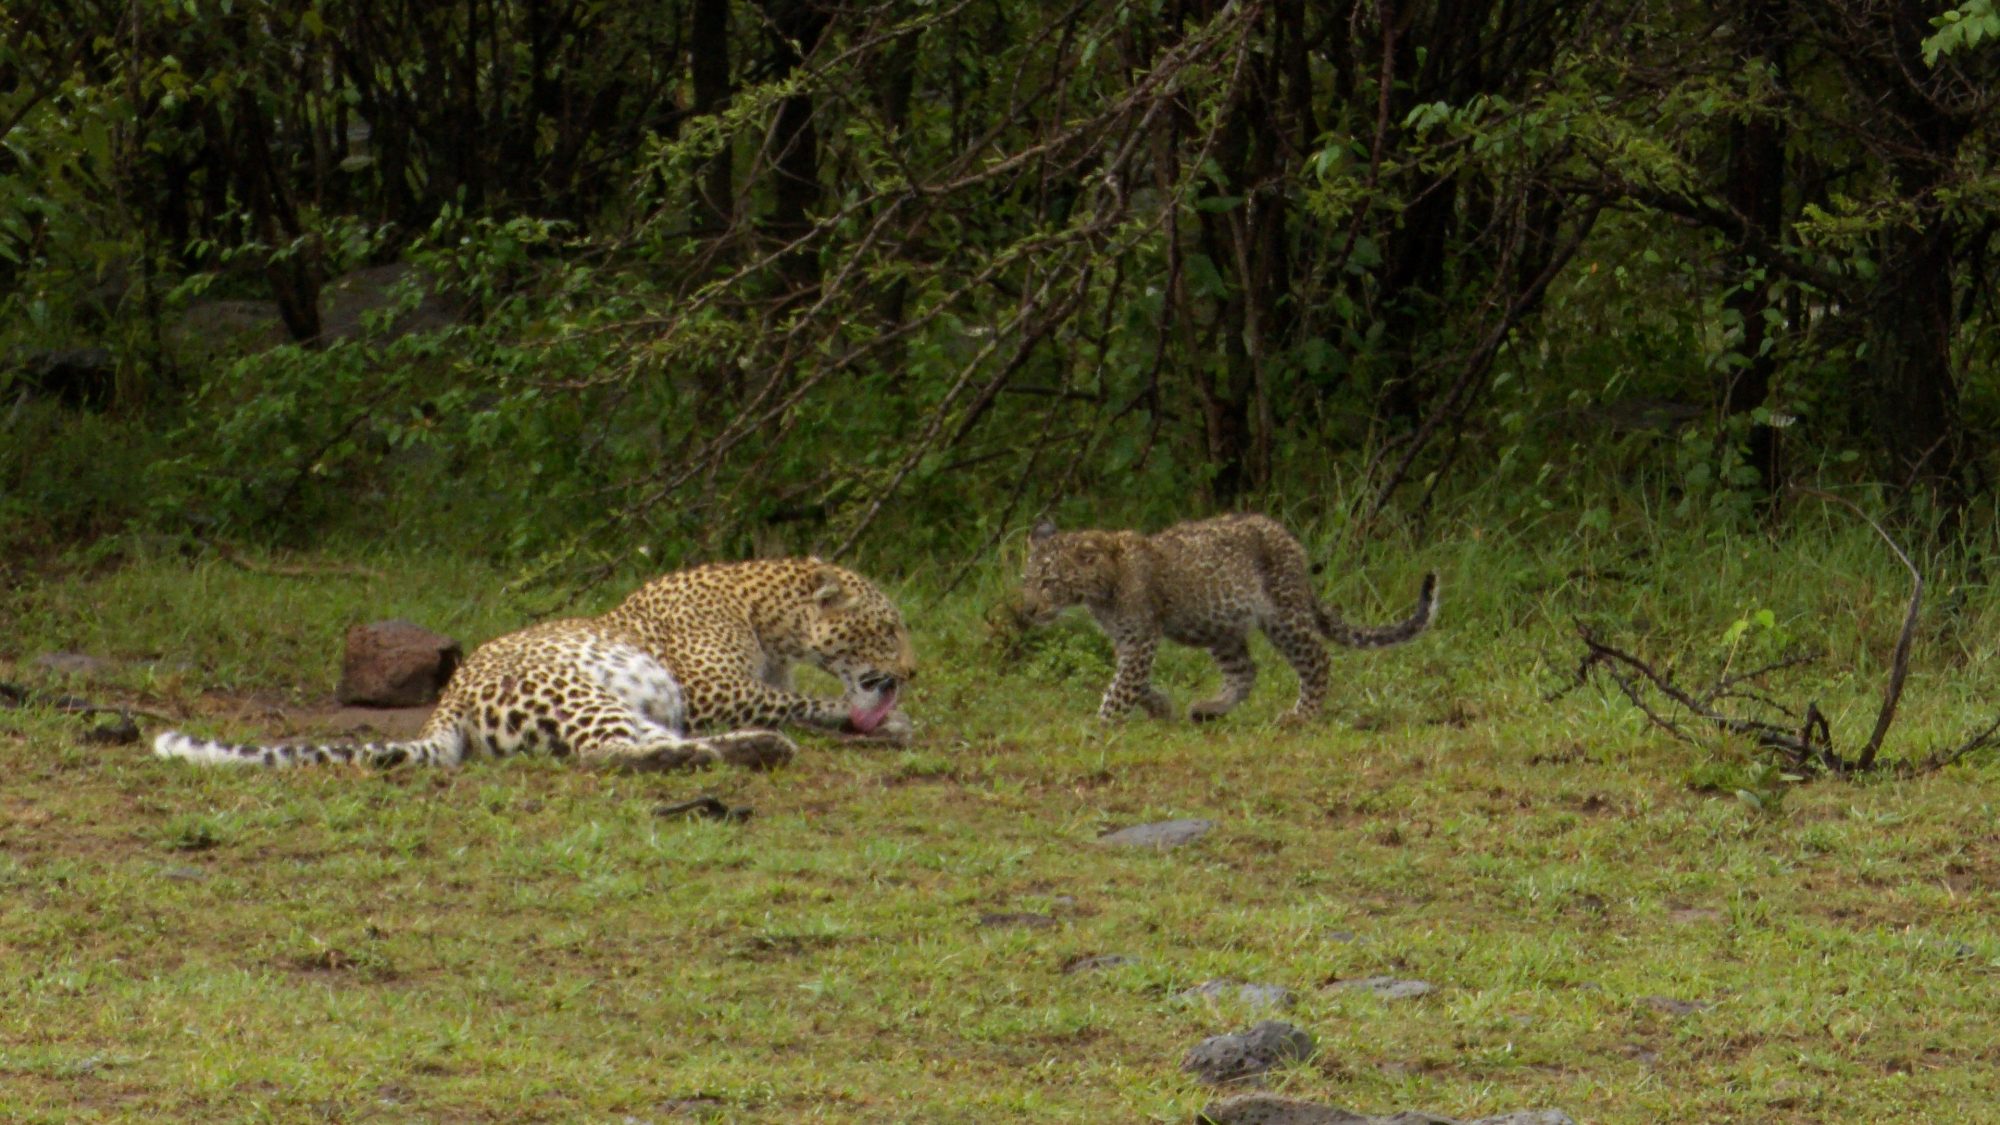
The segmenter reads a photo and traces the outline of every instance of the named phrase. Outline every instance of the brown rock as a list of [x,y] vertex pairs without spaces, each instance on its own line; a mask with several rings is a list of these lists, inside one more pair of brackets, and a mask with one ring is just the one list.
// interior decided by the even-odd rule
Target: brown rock
[[406,621],[391,620],[350,627],[347,633],[342,678],[335,695],[341,704],[380,707],[408,707],[434,703],[463,656],[458,642]]

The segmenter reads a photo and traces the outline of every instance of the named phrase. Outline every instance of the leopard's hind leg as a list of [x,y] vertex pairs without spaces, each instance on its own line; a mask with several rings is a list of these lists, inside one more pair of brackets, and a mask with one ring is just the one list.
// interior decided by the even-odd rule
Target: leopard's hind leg
[[668,728],[642,721],[624,728],[610,727],[579,734],[573,744],[582,763],[633,772],[660,772],[705,768],[719,763],[753,769],[767,769],[789,762],[797,750],[789,738],[774,731],[748,730],[692,739]]

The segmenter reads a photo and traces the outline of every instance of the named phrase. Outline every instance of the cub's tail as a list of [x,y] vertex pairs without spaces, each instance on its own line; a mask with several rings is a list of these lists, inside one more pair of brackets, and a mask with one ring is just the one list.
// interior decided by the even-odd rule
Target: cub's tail
[[205,765],[242,765],[276,767],[323,764],[328,762],[357,763],[378,767],[389,767],[410,763],[425,765],[456,765],[462,758],[464,749],[461,735],[454,730],[409,741],[374,743],[276,745],[234,744],[193,738],[178,731],[164,731],[153,740],[154,754],[164,758],[177,758]]
[[1365,648],[1390,646],[1407,642],[1424,632],[1433,622],[1436,611],[1438,578],[1434,572],[1426,574],[1421,585],[1417,607],[1411,616],[1396,624],[1376,627],[1353,626],[1339,620],[1322,605],[1317,607],[1317,623],[1323,635],[1332,642],[1349,647]]

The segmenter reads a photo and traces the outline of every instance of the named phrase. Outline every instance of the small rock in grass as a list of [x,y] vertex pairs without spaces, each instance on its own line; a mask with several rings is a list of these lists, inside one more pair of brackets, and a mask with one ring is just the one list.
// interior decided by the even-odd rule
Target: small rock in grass
[[84,732],[81,737],[83,742],[94,745],[130,745],[140,741],[140,730],[131,715],[121,714],[115,718],[100,724]]
[[1238,982],[1225,979],[1217,979],[1208,981],[1177,994],[1178,999],[1218,1001],[1234,999],[1254,1009],[1267,1010],[1289,1009],[1295,1005],[1296,997],[1290,989],[1276,985]]
[[1132,826],[1109,833],[1100,837],[1097,842],[1102,845],[1126,847],[1150,847],[1160,849],[1174,848],[1193,842],[1208,833],[1213,827],[1213,821],[1202,819],[1179,819]]
[[1707,908],[1688,907],[1670,910],[1665,917],[1668,922],[1677,925],[1691,925],[1721,920],[1722,915],[1719,911]]
[[1031,912],[989,912],[981,915],[978,925],[982,927],[998,927],[1017,926],[1031,928],[1044,928],[1057,925],[1057,920],[1049,915]]
[[109,661],[82,653],[72,652],[45,652],[34,657],[30,662],[30,666],[39,670],[60,676],[90,679],[101,677],[113,671],[115,666]]
[[1195,1125],[1368,1125],[1369,1118],[1341,1109],[1262,1093],[1231,1096],[1209,1104],[1197,1116]]
[[1435,990],[1435,986],[1421,980],[1400,979],[1387,976],[1376,976],[1336,982],[1334,987],[1345,990],[1368,991],[1385,1000],[1413,999],[1427,995]]
[[176,865],[163,868],[159,873],[164,878],[177,881],[206,881],[209,877],[208,873],[201,868],[190,865]]
[[[1462,1125],[1457,1119],[1420,1111],[1404,1111],[1385,1116],[1360,1115],[1337,1107],[1325,1106],[1264,1093],[1231,1096],[1210,1104],[1197,1115],[1196,1125]],[[1576,1125],[1565,1112],[1549,1109],[1516,1112],[1482,1118],[1464,1125]]]
[[1650,996],[1639,999],[1641,1003],[1667,1014],[1675,1016],[1685,1016],[1704,1010],[1710,1006],[1707,1002],[1687,1000],[1663,996]]
[[1309,1033],[1287,1022],[1266,1020],[1243,1032],[1213,1036],[1190,1048],[1183,1060],[1181,1069],[1209,1083],[1219,1085],[1259,1075],[1279,1066],[1309,1058],[1315,1049],[1315,1041]]
[[1061,971],[1066,974],[1104,970],[1137,963],[1137,958],[1121,954],[1101,954],[1084,956],[1070,959],[1063,964]]
[[1661,1060],[1658,1052],[1641,1044],[1627,1044],[1619,1050],[1625,1056],[1648,1066],[1656,1065]]
[[671,1099],[660,1106],[661,1110],[670,1116],[683,1117],[692,1117],[705,1120],[723,1115],[729,1108],[724,1099],[711,1095],[697,1095],[689,1097]]

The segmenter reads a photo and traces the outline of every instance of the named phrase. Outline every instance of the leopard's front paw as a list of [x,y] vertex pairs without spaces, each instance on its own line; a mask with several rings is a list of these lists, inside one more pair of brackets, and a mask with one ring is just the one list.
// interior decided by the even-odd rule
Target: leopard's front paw
[[752,770],[768,770],[789,763],[796,755],[796,744],[789,738],[775,731],[749,730],[716,737],[709,740],[709,744],[718,751],[723,761],[731,765]]

